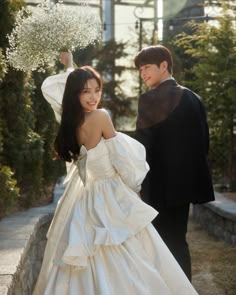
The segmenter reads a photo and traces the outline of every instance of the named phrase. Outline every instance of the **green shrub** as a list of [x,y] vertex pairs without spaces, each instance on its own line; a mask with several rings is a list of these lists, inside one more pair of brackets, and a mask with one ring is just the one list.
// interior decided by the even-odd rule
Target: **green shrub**
[[213,173],[213,182],[217,184],[221,184],[233,191],[236,187],[236,137],[235,133],[236,123],[236,73],[235,69],[236,59],[236,31],[234,23],[234,18],[231,12],[230,4],[225,1],[219,1],[223,6],[221,14],[217,19],[217,25],[210,23],[189,23],[194,32],[190,35],[184,33],[176,37],[175,44],[182,49],[187,56],[186,60],[191,60],[192,67],[189,69],[192,77],[189,75],[185,77],[185,84],[190,87],[202,97],[207,109],[210,137],[210,146],[209,155],[211,166]]
[[43,141],[41,137],[36,133],[31,130],[28,132],[25,143],[19,154],[22,159],[22,165],[17,168],[20,169],[21,180],[19,184],[21,189],[21,205],[27,207],[31,206],[34,201],[41,196],[42,192],[43,172],[43,156],[44,152],[43,145]]
[[[16,208],[23,207],[28,207],[45,197],[49,187],[54,184],[59,176],[64,174],[63,165],[60,161],[53,161],[53,152],[51,147],[54,139],[57,127],[52,109],[43,97],[41,90],[41,85],[46,76],[52,73],[25,73],[17,71],[10,67],[7,68],[5,62],[5,53],[8,46],[7,34],[9,34],[14,26],[16,12],[25,5],[25,0],[0,1],[0,166],[10,169],[5,171],[3,175],[18,185],[17,195],[20,192],[20,198],[2,197],[1,200],[8,201],[11,208],[15,202]],[[7,182],[1,179],[0,194],[6,195],[2,192],[8,191]],[[0,200],[0,209],[2,217],[6,213],[8,209]],[[12,173],[14,170],[14,178]],[[14,202],[9,202],[14,199]]]
[[17,183],[15,179],[13,178],[13,174],[14,174],[8,166],[4,166],[0,165],[0,218],[10,212],[15,206],[17,202],[19,195],[19,188],[17,187]]

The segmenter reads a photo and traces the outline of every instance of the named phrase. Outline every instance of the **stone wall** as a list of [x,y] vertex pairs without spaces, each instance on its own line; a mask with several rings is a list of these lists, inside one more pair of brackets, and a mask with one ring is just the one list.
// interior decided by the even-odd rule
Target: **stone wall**
[[40,270],[41,264],[46,243],[46,233],[53,216],[58,199],[62,194],[65,188],[59,183],[55,186],[54,195],[54,202],[46,206],[36,208],[32,208],[26,211],[17,213],[4,218],[0,222],[0,295],[32,295],[33,289]]
[[0,295],[31,295],[39,272],[46,242],[46,233],[53,215],[53,209],[51,205],[49,211],[46,207],[31,209],[25,212],[22,212],[3,219],[0,223]]
[[236,203],[230,200],[225,198],[222,194],[216,193],[216,201],[201,205],[193,205],[193,216],[196,221],[201,224],[201,226],[216,237],[223,240],[231,245],[236,246]]
[[43,257],[45,247],[46,243],[46,234],[51,220],[51,216],[50,218],[45,218],[41,225],[37,225],[35,231],[34,239],[30,240],[28,249],[25,249],[26,254],[22,260],[15,274],[15,280],[13,291],[8,294],[11,295],[31,295],[39,273]]

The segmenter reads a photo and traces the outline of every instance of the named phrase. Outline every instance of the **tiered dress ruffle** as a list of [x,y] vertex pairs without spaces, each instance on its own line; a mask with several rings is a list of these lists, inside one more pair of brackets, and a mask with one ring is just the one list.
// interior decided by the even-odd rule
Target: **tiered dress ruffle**
[[85,295],[134,295],[154,294],[167,295],[171,294],[186,295],[197,294],[179,266],[151,224],[158,213],[154,209],[143,202],[137,193],[149,168],[145,160],[145,149],[141,144],[125,134],[117,133],[116,137],[106,140],[102,138],[97,146],[89,151],[82,145],[80,156],[77,162],[71,164],[66,180],[67,184],[65,191],[58,205],[52,222],[47,235],[48,241],[40,274],[33,294],[61,295],[65,294],[74,295],[80,294]]

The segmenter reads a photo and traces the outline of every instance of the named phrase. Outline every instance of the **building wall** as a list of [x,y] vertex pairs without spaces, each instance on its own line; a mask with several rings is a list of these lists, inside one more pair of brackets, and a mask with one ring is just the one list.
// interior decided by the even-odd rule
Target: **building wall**
[[181,10],[175,12],[172,8],[171,10],[170,8],[172,4],[173,0],[165,0],[166,5],[164,5],[163,10],[163,14],[164,18],[163,23],[163,35],[164,39],[168,39],[172,37],[181,32],[189,30],[185,27],[186,23],[191,20],[194,20],[198,22],[202,22],[204,19],[204,8],[203,6],[204,0],[189,0],[185,1],[185,5],[182,7],[177,7]]

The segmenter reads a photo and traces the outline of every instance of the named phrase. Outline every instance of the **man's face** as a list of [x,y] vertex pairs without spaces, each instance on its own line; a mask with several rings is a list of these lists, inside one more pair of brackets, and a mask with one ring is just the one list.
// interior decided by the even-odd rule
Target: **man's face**
[[143,80],[147,87],[153,88],[157,87],[164,78],[166,71],[166,66],[163,64],[167,62],[162,62],[159,67],[155,64],[146,64],[140,67],[139,69],[142,80]]

